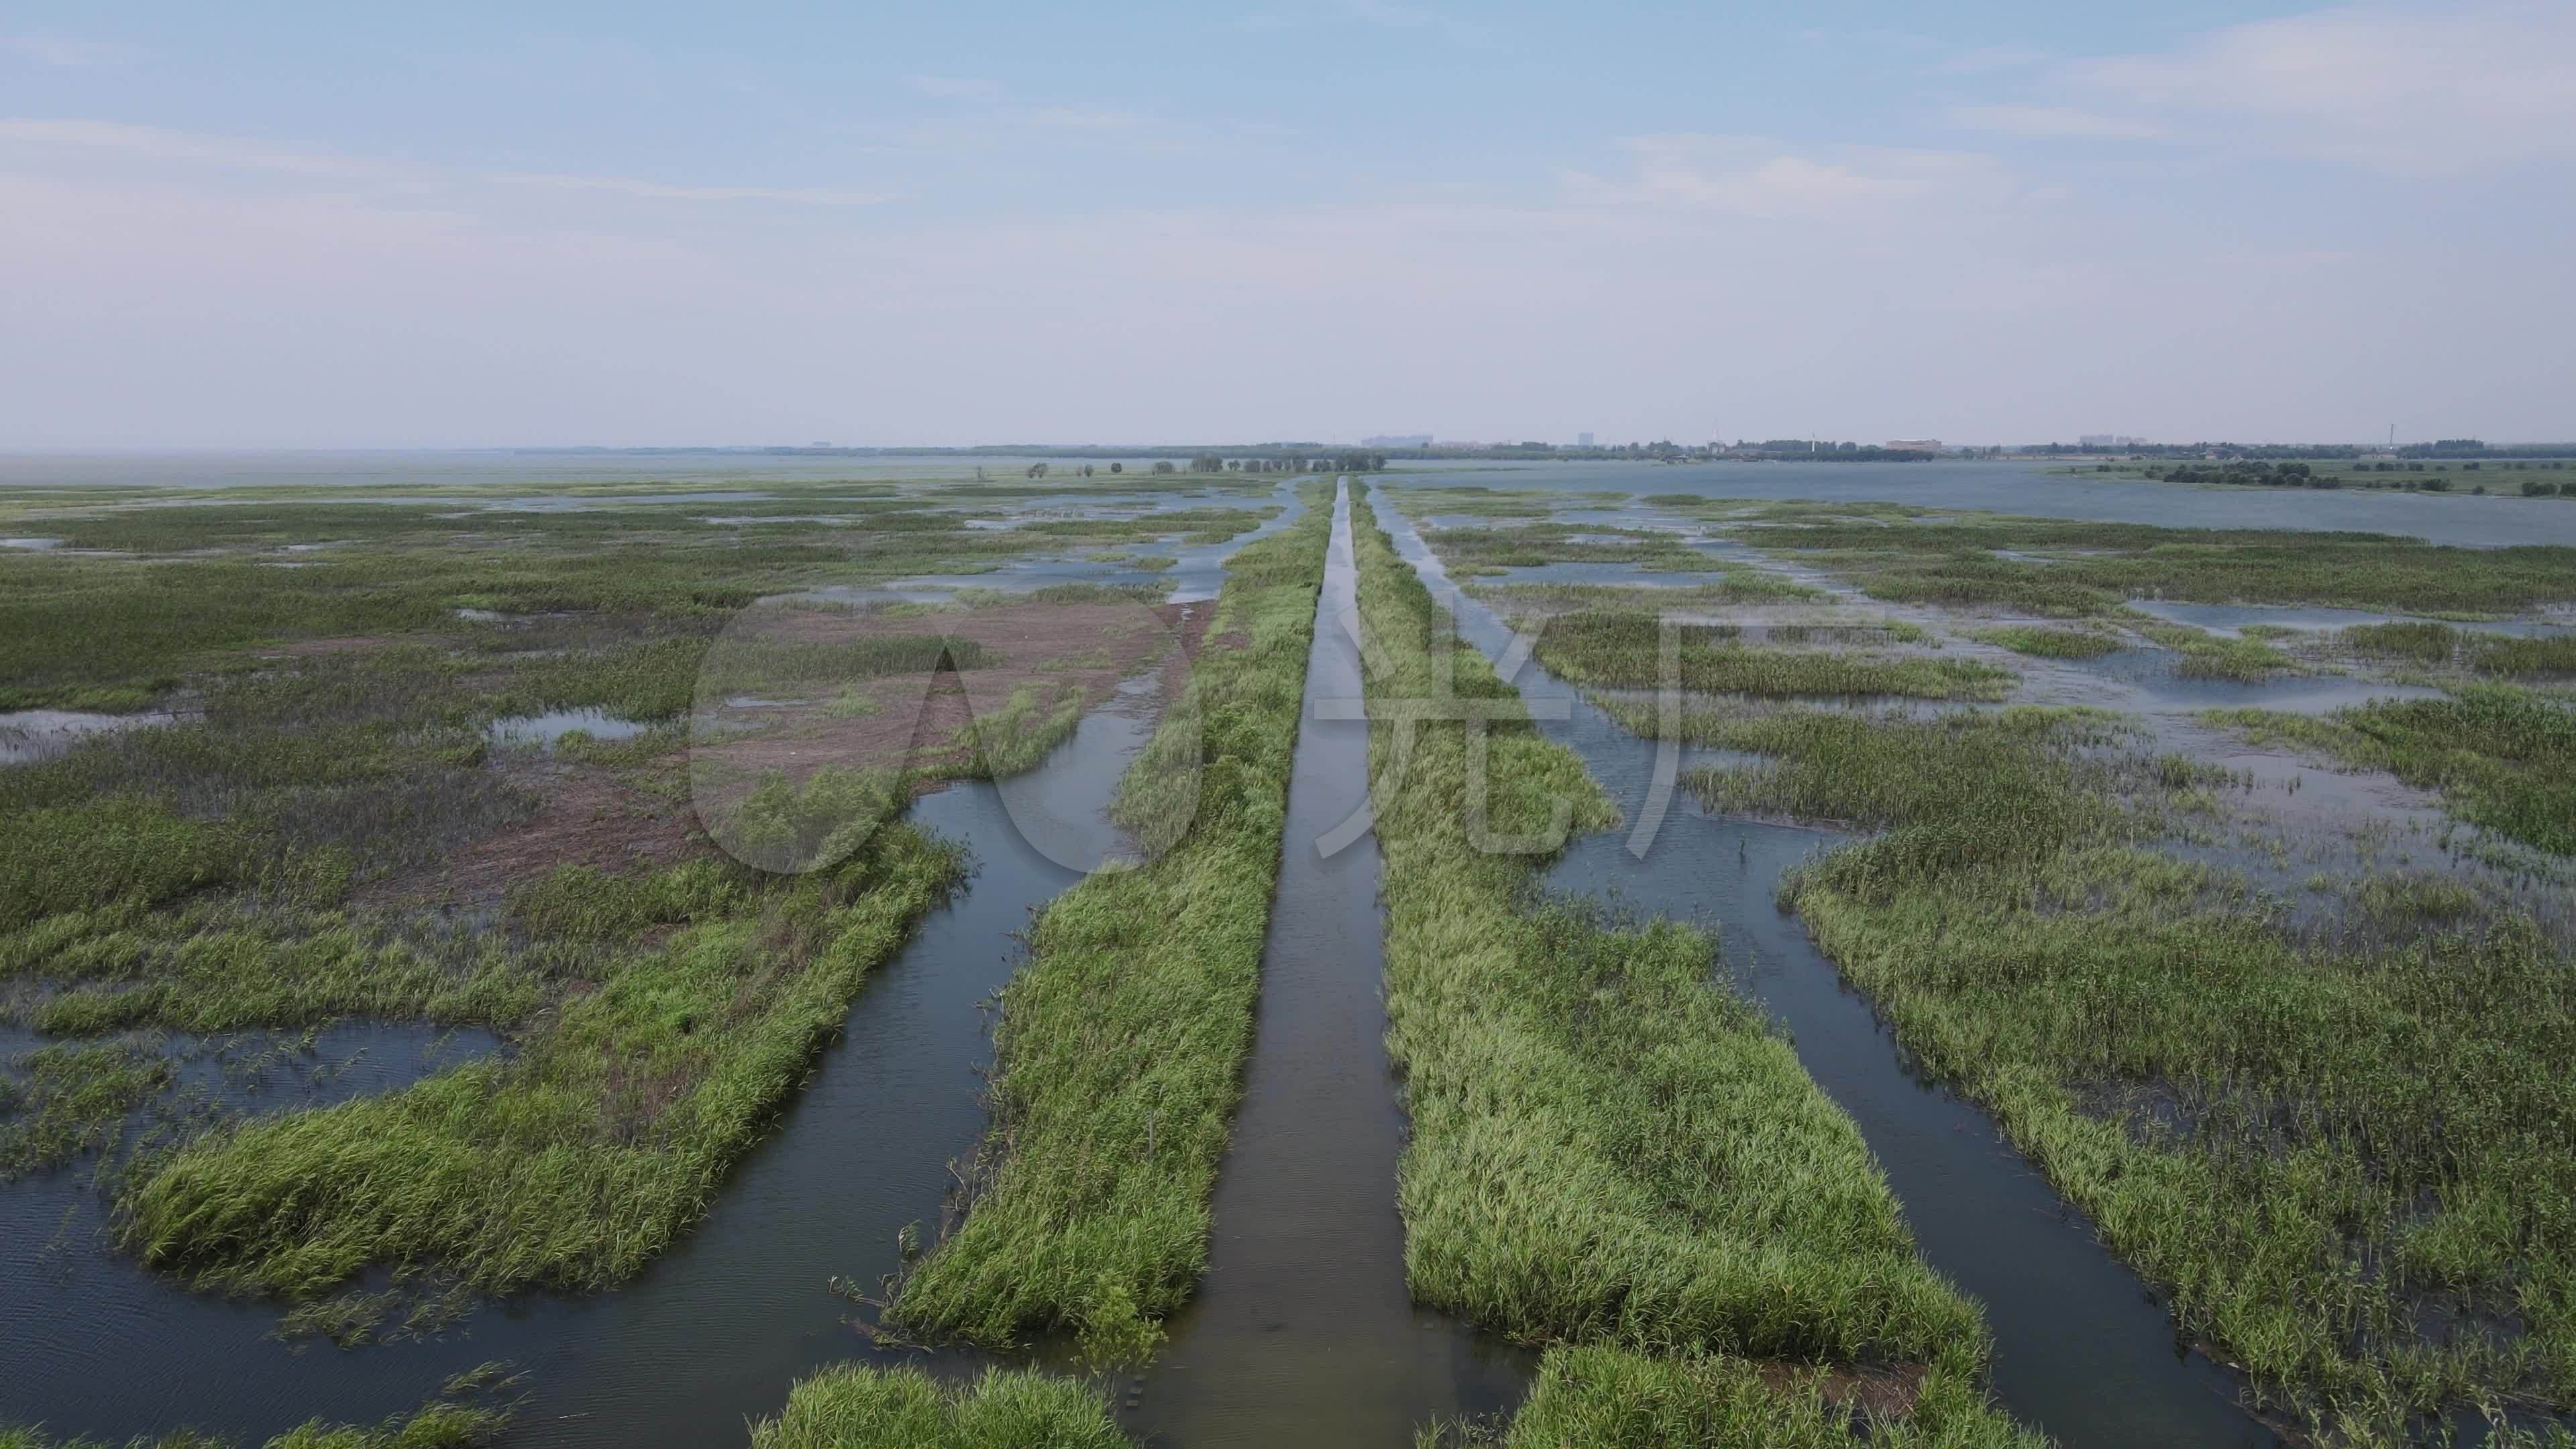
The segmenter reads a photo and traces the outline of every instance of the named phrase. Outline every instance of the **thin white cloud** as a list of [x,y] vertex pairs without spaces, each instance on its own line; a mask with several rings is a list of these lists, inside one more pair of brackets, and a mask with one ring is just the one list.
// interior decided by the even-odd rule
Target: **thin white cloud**
[[152,159],[200,163],[238,169],[272,170],[317,176],[359,177],[383,174],[383,168],[351,157],[239,138],[198,134],[150,126],[91,120],[22,118],[0,120],[0,141],[109,150]]
[[1118,130],[1135,128],[1143,123],[1144,118],[1135,113],[1101,108],[1078,106],[1052,106],[1032,112],[1031,119],[1037,125],[1053,128],[1083,130]]
[[1633,177],[1605,179],[1579,173],[1569,178],[1575,198],[1596,203],[1664,206],[1713,211],[1762,220],[1812,220],[1839,217],[1921,201],[1990,198],[2010,191],[2010,183],[1988,155],[1866,146],[1799,147],[1767,138],[1692,134],[1665,134],[1630,138],[1622,144],[1636,162]]
[[908,78],[907,83],[916,93],[936,98],[961,100],[990,101],[1001,99],[1006,91],[999,81],[988,79],[916,75]]
[[2576,6],[2509,0],[2434,9],[2353,6],[2225,28],[2173,52],[2099,59],[2072,66],[2061,78],[2070,92],[2161,111],[2178,122],[2198,122],[2212,138],[2294,147],[2410,174],[2462,174],[2522,161],[2576,155]]
[[708,202],[759,201],[832,206],[859,206],[881,204],[891,198],[881,194],[823,187],[691,186],[621,176],[531,173],[496,173],[483,178],[499,184],[611,193],[642,198]]
[[1347,10],[1354,18],[1370,24],[1390,29],[1435,31],[1455,42],[1481,44],[1492,39],[1492,32],[1483,24],[1423,6],[1392,0],[1349,0]]
[[279,172],[326,180],[409,184],[464,183],[600,192],[650,199],[702,202],[766,202],[834,206],[872,205],[889,199],[883,195],[841,188],[679,184],[625,176],[558,173],[442,173],[398,167],[377,159],[291,147],[248,139],[183,132],[165,128],[90,120],[0,119],[0,142],[112,151],[140,158],[200,165],[223,169]]
[[106,64],[122,59],[126,53],[122,46],[42,35],[0,36],[0,50],[22,56],[48,66],[68,68]]
[[2013,45],[1992,45],[1972,48],[1958,52],[1937,63],[1933,69],[1945,74],[1965,75],[2026,68],[2044,64],[2056,58],[2052,53],[2032,47]]
[[2171,134],[2166,125],[2153,121],[2105,115],[2079,108],[2005,103],[1954,107],[1949,114],[1951,120],[1964,127],[2036,138],[2096,139],[2153,139]]

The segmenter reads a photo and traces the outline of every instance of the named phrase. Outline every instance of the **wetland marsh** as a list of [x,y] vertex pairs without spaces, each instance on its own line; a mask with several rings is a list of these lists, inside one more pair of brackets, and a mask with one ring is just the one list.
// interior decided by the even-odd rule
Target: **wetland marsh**
[[2301,527],[2268,494],[1996,469],[1584,466],[1298,478],[1249,473],[817,476],[812,459],[764,473],[61,483],[3,493],[0,566],[0,1383],[0,1446],[207,1432],[234,1443],[922,1445],[2026,1445],[2564,1443],[2576,1401],[2576,997],[2566,989],[2576,931],[2576,508],[2369,493]]

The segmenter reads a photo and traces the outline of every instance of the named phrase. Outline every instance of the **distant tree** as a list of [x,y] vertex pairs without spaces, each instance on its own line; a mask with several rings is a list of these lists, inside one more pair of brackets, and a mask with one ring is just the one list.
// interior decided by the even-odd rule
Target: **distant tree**
[[1151,470],[1154,474],[1161,475],[1175,474],[1178,470],[1173,462],[1167,459],[1154,462]]
[[1043,462],[1039,462],[1029,466],[1026,476],[1032,479],[1039,479],[1048,476],[1049,465]]
[[1123,463],[1119,462],[1112,462],[1110,465],[1110,471],[1114,474],[1123,473]]

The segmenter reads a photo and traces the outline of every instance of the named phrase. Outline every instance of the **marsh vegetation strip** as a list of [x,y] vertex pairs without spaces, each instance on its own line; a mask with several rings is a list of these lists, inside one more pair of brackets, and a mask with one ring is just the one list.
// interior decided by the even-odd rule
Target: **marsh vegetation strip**
[[2406,1443],[2455,1411],[2566,1404],[2559,1155],[2536,1146],[2567,1137],[2567,1079],[2541,1064],[2569,1043],[2564,935],[2458,883],[2370,879],[2355,894],[2361,920],[2301,931],[2227,872],[2162,852],[2167,835],[2214,808],[2219,773],[2187,760],[2142,754],[2116,719],[2030,709],[1909,723],[1810,711],[1754,717],[1716,707],[1684,712],[1677,728],[1690,739],[1756,753],[1766,761],[1684,777],[1715,808],[1848,821],[1886,833],[1800,866],[1783,891],[1926,1068],[1984,1101],[2112,1245],[2171,1295],[2182,1332],[2243,1366],[2279,1414],[2335,1442]]
[[2010,670],[1969,660],[1890,656],[1875,652],[1767,647],[1745,644],[1732,625],[1668,623],[1655,610],[1634,608],[1585,610],[1547,618],[1539,632],[1537,659],[1558,676],[1577,683],[1614,687],[1651,687],[1659,683],[1661,637],[1667,628],[1677,634],[1675,659],[1680,686],[1694,691],[1772,696],[1823,695],[1999,700],[2008,696],[2018,679]]
[[752,1424],[751,1449],[1128,1449],[1133,1444],[1113,1423],[1106,1401],[1095,1388],[1073,1380],[1031,1372],[990,1371],[969,1385],[943,1384],[914,1366],[885,1370],[843,1365],[800,1381],[780,1415]]
[[[1983,1305],[1994,1335],[1993,1381],[2004,1405],[2019,1419],[2084,1446],[2261,1445],[2273,1437],[2234,1408],[2235,1382],[2205,1358],[2181,1354],[2167,1316],[2135,1274],[2118,1263],[1981,1112],[1927,1081],[1866,1000],[1847,989],[1798,921],[1774,904],[1783,872],[1841,838],[1816,830],[1704,815],[1686,793],[1642,857],[1619,832],[1578,836],[1545,878],[1548,886],[1723,930],[1728,971],[1787,1029],[1803,1066],[1858,1126],[1901,1203],[1925,1258]],[[1540,728],[1576,753],[1631,813],[1651,809],[1655,796],[1655,750],[1573,688],[1529,664],[1517,678],[1525,698],[1550,701],[1568,717]],[[1383,513],[1409,560],[1457,614],[1463,635],[1488,657],[1501,657],[1511,636],[1494,614],[1450,588],[1437,558],[1391,508]]]
[[[1404,470],[1387,477],[1400,499],[1470,481],[1480,492],[1522,499],[1553,493],[1579,503],[1607,495],[1733,508],[1765,500],[1823,503],[1850,510],[1884,504],[1924,511],[2035,514],[2077,521],[2191,526],[2231,530],[2359,531],[2391,534],[2475,547],[2543,543],[2576,544],[2576,517],[2561,512],[2563,499],[2463,499],[2349,490],[2333,494],[2265,489],[2194,489],[2094,474],[2073,477],[2051,473],[2050,465],[2004,461],[1816,465],[1783,461],[1669,465],[1580,463],[1446,465]],[[1538,517],[1556,511],[1550,502],[1529,502]]]
[[2532,690],[2507,685],[2475,685],[2443,698],[2374,702],[2320,720],[2256,708],[2212,712],[2209,718],[2255,743],[2282,742],[2353,768],[2385,771],[2410,783],[2441,791],[2458,817],[2555,856],[2576,855],[2576,707]]
[[2333,1438],[2402,1444],[2452,1408],[2569,1402],[2563,1151],[2572,1109],[2562,1062],[2569,1045],[2564,952],[2526,918],[2413,916],[2396,938],[2302,939],[2201,866],[2140,849],[2139,821],[2042,739],[1998,733],[1939,777],[1921,772],[1924,743],[1904,731],[1833,724],[1778,743],[1798,762],[1790,772],[1723,783],[1738,801],[1805,810],[1782,787],[1842,797],[1828,809],[1857,810],[1869,782],[1938,778],[1940,789],[1879,796],[1896,828],[1802,871],[1787,892],[1827,950],[1875,999],[1926,1066],[1986,1103],[2115,1248],[2170,1294],[2182,1331],[2241,1364],[2284,1413]]
[[[1005,1347],[1040,1329],[1071,1329],[1096,1360],[1134,1362],[1151,1356],[1166,1318],[1190,1295],[1206,1265],[1211,1192],[1241,1089],[1308,654],[1331,519],[1312,496],[1298,524],[1237,554],[1189,681],[1196,733],[1161,732],[1123,782],[1116,808],[1121,820],[1158,821],[1180,810],[1190,824],[1169,851],[1137,868],[1098,873],[1050,907],[1032,932],[1030,959],[1000,996],[990,1134],[965,1173],[964,1219],[902,1283],[887,1317],[903,1333]],[[1195,779],[1195,797],[1177,802],[1168,792],[1185,775]]]
[[1504,1408],[1517,1397],[1528,1364],[1503,1344],[1482,1344],[1446,1316],[1412,1305],[1395,1189],[1404,1125],[1386,1055],[1378,859],[1373,837],[1348,833],[1368,813],[1369,727],[1354,708],[1362,698],[1361,655],[1350,628],[1357,597],[1347,493],[1333,512],[1333,541],[1318,601],[1288,799],[1279,880],[1264,948],[1256,1032],[1234,1135],[1216,1186],[1214,1236],[1206,1279],[1197,1298],[1172,1320],[1172,1345],[1143,1381],[1141,1404],[1127,1417],[1150,1442],[1197,1445],[1403,1444],[1423,1421]]
[[2531,544],[2473,549],[2433,545],[2417,538],[2378,534],[2170,527],[1933,510],[1892,504],[1846,505],[1706,499],[1669,504],[1677,516],[1699,519],[1735,538],[1851,581],[1873,598],[1895,603],[2007,607],[2030,615],[2069,618],[2112,614],[2130,599],[2343,606],[2425,613],[2456,611],[2510,614],[2567,598],[2576,582],[2576,546]]
[[658,898],[669,905],[606,925],[616,935],[673,918],[689,923],[665,944],[619,952],[594,990],[571,998],[548,1029],[508,1063],[468,1065],[392,1096],[250,1124],[189,1145],[157,1165],[122,1202],[120,1240],[152,1266],[185,1273],[204,1288],[308,1298],[331,1292],[374,1264],[439,1270],[481,1291],[603,1287],[630,1277],[702,1213],[724,1174],[802,1077],[822,1039],[838,1028],[859,985],[960,876],[957,854],[904,827],[888,828],[846,862],[781,889],[755,889],[706,864],[673,868],[691,875]]
[[[510,1418],[506,1412],[467,1402],[437,1402],[374,1425],[330,1424],[316,1418],[263,1442],[262,1449],[473,1449],[496,1442]],[[15,1426],[0,1420],[0,1449],[237,1449],[237,1440],[185,1430],[112,1444],[86,1437],[56,1438],[37,1426]]]
[[[0,1011],[53,1037],[323,1024],[351,1016],[479,1024],[507,1036],[511,1050],[382,1097],[226,1125],[99,1184],[118,1197],[119,1238],[182,1270],[162,1277],[96,1254],[69,1169],[8,1189],[38,1271],[8,1285],[9,1306],[85,1302],[89,1333],[11,1336],[0,1376],[55,1424],[121,1436],[187,1421],[264,1434],[316,1412],[363,1422],[410,1402],[465,1349],[436,1330],[483,1291],[631,1282],[611,1300],[536,1297],[471,1319],[474,1335],[540,1370],[544,1442],[626,1442],[685,1423],[711,1442],[782,1402],[790,1373],[849,1351],[844,1304],[819,1287],[834,1270],[893,1271],[897,1228],[936,1219],[946,1159],[974,1143],[975,1000],[1001,981],[1026,912],[1074,876],[1040,861],[1019,893],[999,888],[995,850],[1020,813],[1000,786],[952,786],[895,819],[911,788],[961,774],[1012,775],[1063,741],[1083,754],[1091,683],[1119,672],[1097,629],[1052,672],[1033,629],[1005,628],[1007,661],[974,634],[1058,605],[1046,595],[938,612],[960,629],[893,614],[852,641],[716,655],[723,600],[767,586],[776,554],[606,509],[543,525],[444,575],[459,587],[545,572],[517,555],[556,556],[562,576],[633,583],[626,610],[526,611],[463,629],[443,597],[422,629],[368,637],[347,632],[356,579],[293,589],[293,627],[232,649],[164,656],[191,711],[163,727],[97,735],[0,776],[0,864],[16,883],[0,925]],[[787,883],[716,860],[686,818],[685,717],[696,684],[819,670],[871,702],[936,664],[943,671],[1051,681],[1045,706],[895,728],[894,780],[797,768],[760,782],[727,812],[744,835],[823,850],[822,869]],[[805,1159],[746,1151],[799,1096],[820,1044],[849,1023],[880,1060],[840,1081],[835,1131],[791,1189],[726,1212],[756,1243],[683,1231],[736,1184]],[[986,920],[885,992],[857,992],[965,863],[915,824],[974,842]],[[310,1358],[258,1343],[280,1305],[184,1294],[181,1281],[294,1296],[290,1328],[436,1342]],[[572,729],[547,753],[493,744],[492,718],[587,706],[654,725],[621,741]],[[398,591],[455,539],[393,508],[376,528],[348,520]],[[31,601],[70,628],[89,601],[126,609],[130,560],[62,560],[105,571],[57,577]],[[30,1158],[83,1149],[84,1092],[47,1086]],[[130,656],[58,657],[73,690],[127,689]],[[835,569],[900,550],[850,529]],[[723,1306],[748,1282],[769,1285],[758,1309],[734,1319]],[[100,1373],[99,1362],[168,1364],[139,1383]],[[1108,782],[1124,763],[1094,752],[1071,767]],[[961,996],[920,1002],[922,977],[944,973]],[[922,1012],[849,1012],[852,995]],[[869,1090],[879,1068],[903,1090]]]
[[[1386,862],[1389,1051],[1405,1078],[1413,1131],[1400,1168],[1408,1281],[1417,1299],[1549,1350],[1559,1398],[1619,1390],[1623,1371],[1585,1372],[1562,1358],[1584,1344],[1627,1358],[1708,1354],[1920,1374],[1899,1402],[1857,1416],[1906,1420],[1953,1443],[2020,1443],[2027,1437],[1985,1406],[1981,1378],[1986,1337],[1976,1309],[1922,1263],[1862,1140],[1753,1009],[1713,978],[1714,942],[1687,924],[1615,925],[1581,902],[1531,898],[1551,828],[1604,829],[1619,817],[1578,756],[1519,720],[1520,695],[1442,625],[1446,615],[1364,508],[1356,510],[1362,620],[1384,666],[1370,680],[1376,827]],[[1640,1420],[1623,1443],[1680,1445],[1688,1425]]]

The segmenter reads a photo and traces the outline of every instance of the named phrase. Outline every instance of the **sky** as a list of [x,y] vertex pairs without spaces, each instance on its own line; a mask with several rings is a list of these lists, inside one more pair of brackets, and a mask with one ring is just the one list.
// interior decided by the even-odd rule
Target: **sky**
[[2171,440],[2576,439],[2576,3],[2425,3],[2322,8],[2178,0],[2151,8],[2014,3],[1749,7],[1274,0],[1127,5],[237,4],[0,0],[0,449],[1342,441],[1382,432],[1497,441],[1807,437],[2024,443],[2109,431]]

